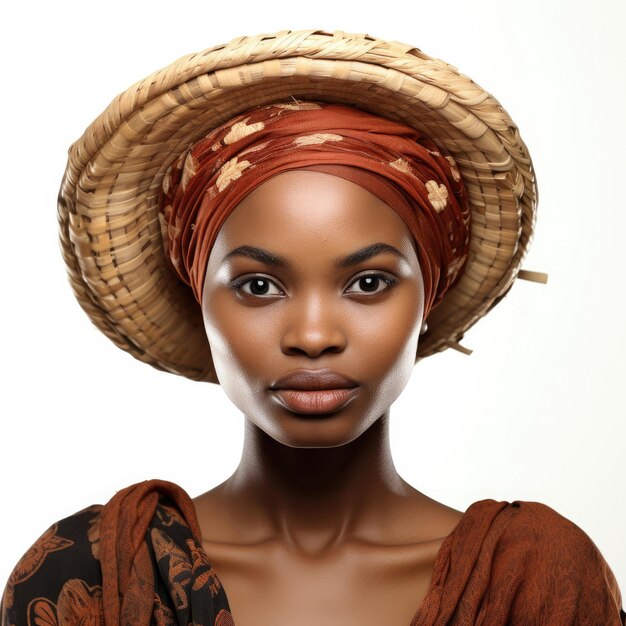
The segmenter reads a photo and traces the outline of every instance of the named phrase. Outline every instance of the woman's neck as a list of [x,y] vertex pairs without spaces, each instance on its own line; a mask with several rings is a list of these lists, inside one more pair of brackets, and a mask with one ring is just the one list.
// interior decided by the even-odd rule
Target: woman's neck
[[389,538],[389,509],[396,509],[410,495],[420,495],[398,475],[392,459],[389,442],[389,413],[380,417],[363,435],[348,444],[332,448],[291,448],[277,442],[247,419],[243,451],[240,463],[233,475],[219,487],[221,497],[237,519],[245,518],[246,526],[258,529],[260,536],[271,537],[301,552],[318,553],[332,549],[352,538],[375,541],[377,536]]

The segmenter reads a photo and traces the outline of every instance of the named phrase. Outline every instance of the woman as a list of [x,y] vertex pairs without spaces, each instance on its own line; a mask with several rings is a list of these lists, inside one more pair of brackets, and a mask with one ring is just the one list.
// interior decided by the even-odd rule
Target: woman
[[122,93],[73,147],[59,198],[62,243],[75,294],[95,323],[119,345],[155,367],[219,384],[247,419],[241,465],[228,480],[193,501],[177,484],[151,480],[122,489],[103,507],[90,507],[52,525],[16,566],[3,596],[3,624],[304,624],[624,624],[620,592],[608,564],[585,533],[546,504],[481,500],[462,513],[432,500],[404,482],[393,467],[388,436],[390,407],[409,380],[416,357],[458,345],[463,333],[503,297],[517,275],[533,230],[536,191],[530,158],[514,124],[494,99],[451,67],[412,48],[363,36],[301,31],[241,39],[180,61]]

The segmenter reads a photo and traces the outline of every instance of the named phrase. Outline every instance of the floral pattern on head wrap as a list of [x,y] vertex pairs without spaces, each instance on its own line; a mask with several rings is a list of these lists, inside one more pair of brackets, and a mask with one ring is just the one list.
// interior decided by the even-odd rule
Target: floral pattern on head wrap
[[453,157],[416,129],[345,105],[296,101],[260,105],[229,120],[189,147],[166,171],[159,200],[162,234],[169,261],[180,279],[191,287],[197,301],[201,304],[205,273],[211,248],[224,221],[248,193],[268,179],[286,170],[307,169],[331,173],[355,182],[380,198],[401,216],[414,238],[425,289],[424,318],[460,276],[468,256],[470,212],[468,195]]

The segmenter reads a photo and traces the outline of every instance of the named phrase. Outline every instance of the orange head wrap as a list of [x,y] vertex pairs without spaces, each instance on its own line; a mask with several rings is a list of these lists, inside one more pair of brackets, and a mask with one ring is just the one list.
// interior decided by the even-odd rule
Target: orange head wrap
[[416,129],[348,106],[318,102],[292,102],[258,106],[228,121],[188,148],[169,168],[164,178],[160,201],[162,231],[168,258],[179,277],[192,288],[196,301],[201,302],[206,269],[211,248],[224,221],[248,193],[269,178],[287,170],[308,169],[334,174],[355,182],[381,199],[399,214],[415,239],[425,290],[424,319],[459,276],[468,256],[470,212],[467,193],[453,158]]

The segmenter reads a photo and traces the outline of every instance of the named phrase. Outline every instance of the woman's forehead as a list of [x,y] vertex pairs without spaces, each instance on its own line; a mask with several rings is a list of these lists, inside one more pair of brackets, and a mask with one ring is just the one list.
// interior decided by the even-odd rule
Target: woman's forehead
[[254,242],[288,249],[305,244],[333,244],[347,250],[381,240],[396,246],[410,244],[412,237],[405,223],[396,212],[379,198],[362,187],[341,177],[319,172],[291,170],[268,179],[248,194],[229,216],[221,228],[216,245],[222,241],[231,247]]

